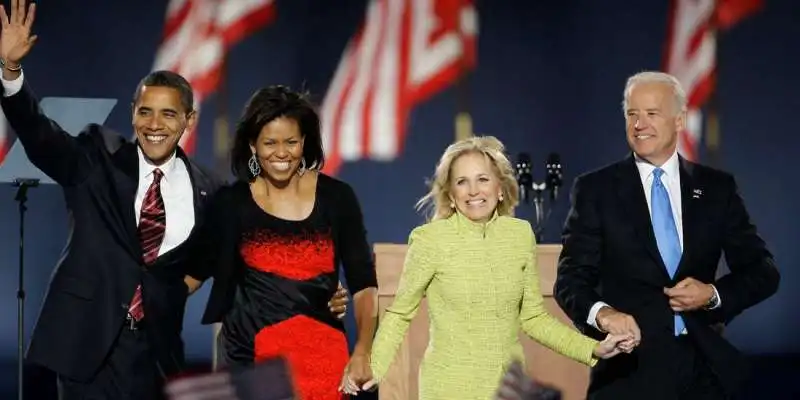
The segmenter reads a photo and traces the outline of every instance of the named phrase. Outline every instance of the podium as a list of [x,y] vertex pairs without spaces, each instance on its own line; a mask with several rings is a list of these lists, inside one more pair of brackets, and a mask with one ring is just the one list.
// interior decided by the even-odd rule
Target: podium
[[[395,360],[381,383],[379,391],[381,400],[418,400],[418,370],[429,340],[428,331],[427,301],[423,300],[418,313],[412,321],[408,332],[396,355]],[[589,367],[560,355],[536,343],[521,331],[520,337],[526,359],[528,372],[535,380],[561,389],[563,400],[575,400],[584,399],[589,379]],[[393,302],[403,267],[407,245],[398,244],[374,244],[374,251],[378,284],[379,325],[383,317],[386,309]],[[553,286],[556,275],[557,261],[561,249],[561,245],[539,245],[537,250],[540,284],[545,306],[550,313],[571,328],[572,323],[556,303],[553,297]]]

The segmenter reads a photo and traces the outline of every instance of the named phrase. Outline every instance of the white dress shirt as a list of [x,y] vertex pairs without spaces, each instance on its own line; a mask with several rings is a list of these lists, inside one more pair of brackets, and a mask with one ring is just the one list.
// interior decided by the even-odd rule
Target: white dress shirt
[[[161,182],[161,194],[164,201],[166,216],[165,236],[159,251],[159,256],[173,249],[183,243],[188,237],[195,223],[193,188],[187,166],[184,161],[173,154],[168,161],[159,167],[164,175]],[[157,167],[148,163],[145,159],[141,149],[137,147],[139,177],[137,191],[135,199],[135,211],[136,223],[138,227],[142,204],[146,193],[153,180],[153,170]],[[9,97],[19,92],[23,85],[24,76],[22,72],[17,79],[10,81],[3,79],[0,74],[0,81],[4,89],[4,97]]]
[[[677,151],[660,167],[664,172],[661,178],[663,184],[668,192],[673,216],[677,229],[681,250],[683,250],[682,198],[681,197],[681,187],[679,157]],[[634,153],[635,161],[636,166],[640,175],[649,212],[652,216],[651,190],[653,183],[655,166]],[[599,330],[596,319],[597,314],[601,308],[609,305],[601,301],[594,303],[589,312],[586,322],[591,326]],[[717,292],[718,302],[714,308],[719,307],[721,303]],[[716,288],[712,286],[715,292],[716,294]]]
[[159,256],[173,249],[183,243],[188,237],[195,223],[194,204],[194,194],[189,172],[184,161],[173,154],[167,162],[157,167],[147,162],[141,149],[137,147],[139,170],[139,178],[137,191],[135,199],[135,210],[136,222],[138,227],[143,202],[147,191],[154,179],[153,170],[159,168],[163,173],[160,187],[166,213],[166,222],[165,235],[159,251]]

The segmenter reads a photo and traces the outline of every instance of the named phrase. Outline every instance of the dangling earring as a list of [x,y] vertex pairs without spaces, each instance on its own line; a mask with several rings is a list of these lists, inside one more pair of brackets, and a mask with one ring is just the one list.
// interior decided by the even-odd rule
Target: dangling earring
[[299,176],[303,176],[306,171],[307,171],[305,158],[301,158],[300,167],[297,172]]
[[499,202],[502,202],[503,201],[503,197],[502,193],[500,194],[499,195]]
[[256,177],[260,175],[261,169],[260,165],[256,156],[254,152],[251,157],[248,161],[248,167],[252,176],[252,177]]
[[455,207],[455,206],[454,202],[451,202],[450,204],[450,208],[454,209]]

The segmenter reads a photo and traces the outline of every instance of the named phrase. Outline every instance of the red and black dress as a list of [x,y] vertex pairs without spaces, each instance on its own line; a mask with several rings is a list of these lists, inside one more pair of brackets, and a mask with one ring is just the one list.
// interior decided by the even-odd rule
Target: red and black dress
[[[259,360],[280,356],[288,362],[298,396],[305,400],[343,399],[337,389],[349,357],[347,339],[342,322],[330,311],[328,303],[337,289],[339,277],[339,263],[343,265],[348,288],[353,295],[365,287],[376,286],[375,273],[366,239],[359,205],[349,186],[342,182],[320,174],[315,204],[309,216],[301,221],[284,220],[264,212],[249,195],[229,196],[238,199],[238,207],[223,207],[238,223],[234,266],[237,272],[231,279],[230,304],[222,317],[221,343],[226,365],[230,367],[248,366]],[[214,300],[214,291],[219,282],[215,282],[209,307]]]

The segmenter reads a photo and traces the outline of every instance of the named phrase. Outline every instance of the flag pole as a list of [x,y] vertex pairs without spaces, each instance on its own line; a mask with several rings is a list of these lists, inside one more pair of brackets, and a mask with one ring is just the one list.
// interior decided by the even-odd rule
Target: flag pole
[[[457,107],[455,119],[455,141],[464,140],[474,135],[472,125],[472,118],[470,113],[468,76],[469,70],[467,64],[466,57],[462,56],[459,62],[460,69],[459,76],[456,82],[456,107]],[[458,31],[463,53],[466,51],[466,41],[463,29],[460,25]],[[464,6],[464,0],[459,1],[459,10],[463,10]]]
[[[228,112],[227,70],[228,62],[227,52],[225,52],[222,57],[220,65],[220,74],[215,104],[216,108],[216,113],[214,121],[213,136],[213,149],[214,169],[218,176],[228,176],[230,171],[228,162],[229,158],[230,138]],[[220,360],[221,349],[218,342],[218,337],[220,330],[221,324],[217,323],[212,325],[212,370],[215,371],[222,367]]]
[[707,114],[705,126],[706,131],[705,138],[705,144],[708,163],[711,167],[721,168],[720,146],[721,138],[718,108],[718,98],[717,91],[719,71],[719,59],[718,55],[719,39],[719,31],[716,27],[712,27],[711,35],[713,35],[716,44],[714,48],[714,55],[715,65],[713,73],[713,87],[706,104],[706,114]]
[[[455,140],[458,141],[466,139],[473,136],[472,123],[472,119],[470,114],[464,103],[467,101],[461,97],[466,96],[466,95],[459,93],[457,102],[458,104],[458,111],[455,118]],[[458,83],[458,92],[466,91],[467,84],[461,80]]]
[[214,159],[215,171],[222,176],[226,176],[229,171],[228,166],[230,143],[230,134],[228,112],[227,68],[228,64],[228,57],[226,52],[222,58],[220,68],[220,78],[217,90],[216,105],[216,114],[214,122]]

